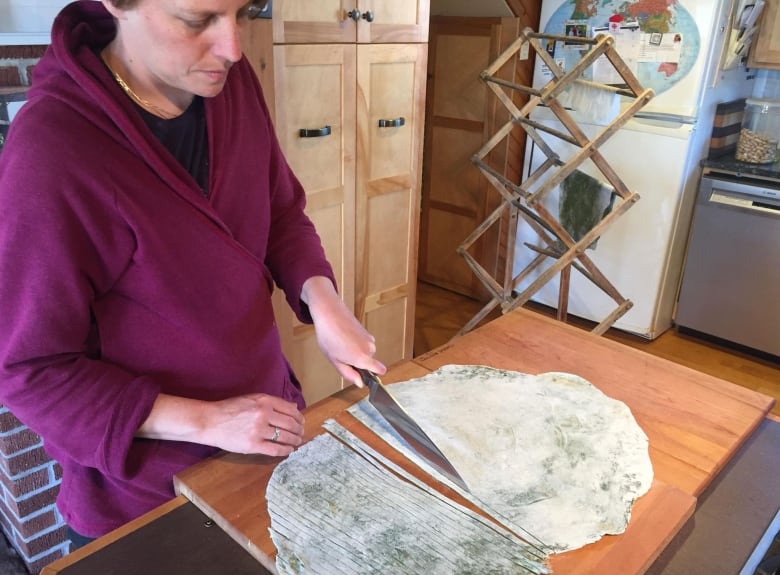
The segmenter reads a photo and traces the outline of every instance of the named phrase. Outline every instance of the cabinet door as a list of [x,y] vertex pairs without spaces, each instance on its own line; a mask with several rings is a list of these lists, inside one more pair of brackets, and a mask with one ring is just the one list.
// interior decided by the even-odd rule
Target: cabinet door
[[250,21],[241,38],[242,51],[251,64],[261,84],[266,102],[275,125],[275,101],[273,68],[273,51],[271,21],[267,19],[255,19]]
[[348,15],[357,9],[356,0],[275,0],[273,7],[273,43],[326,43],[355,42],[357,23]]
[[430,0],[395,0],[391,2],[375,0],[275,0],[273,10],[274,43],[325,43],[352,42],[369,43],[392,42],[427,42]]
[[[307,213],[313,221],[323,242],[327,256],[334,269],[342,298],[350,309],[354,309],[354,235],[353,231],[355,196],[355,49],[354,45],[292,45],[274,46],[276,100],[276,124],[279,140],[290,165],[307,193]],[[318,349],[313,326],[299,323],[278,294],[276,304],[277,320],[285,353],[302,383],[306,400],[311,403],[342,388],[342,379]],[[310,130],[310,137],[302,137],[301,130]]]
[[368,44],[358,46],[358,143],[356,213],[356,316],[377,339],[377,358],[389,365],[412,355],[416,275],[416,261],[419,214],[422,131],[424,122],[424,104],[427,44]]
[[780,69],[780,0],[767,0],[761,19],[760,28],[754,41],[754,45],[749,57],[748,65],[752,67],[775,69]]
[[362,13],[357,28],[357,41],[361,43],[412,43],[428,41],[428,27],[430,0],[398,0],[391,2],[376,0],[358,0],[358,10]]

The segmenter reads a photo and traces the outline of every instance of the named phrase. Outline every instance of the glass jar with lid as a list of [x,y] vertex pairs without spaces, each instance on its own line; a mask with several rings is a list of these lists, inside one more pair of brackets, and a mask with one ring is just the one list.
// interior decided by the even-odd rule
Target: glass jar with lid
[[778,160],[778,141],[780,137],[780,101],[760,99],[746,99],[746,105],[735,157],[739,161],[754,163],[770,163]]

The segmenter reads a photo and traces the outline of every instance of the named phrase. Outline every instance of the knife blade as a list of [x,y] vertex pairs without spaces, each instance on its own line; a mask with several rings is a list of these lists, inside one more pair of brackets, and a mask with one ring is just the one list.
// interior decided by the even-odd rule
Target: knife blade
[[380,414],[411,447],[415,452],[427,461],[442,474],[464,490],[470,492],[468,487],[460,475],[447,458],[424,431],[392,396],[385,387],[378,376],[371,371],[359,368],[354,368],[360,375],[369,392],[368,400],[377,410]]

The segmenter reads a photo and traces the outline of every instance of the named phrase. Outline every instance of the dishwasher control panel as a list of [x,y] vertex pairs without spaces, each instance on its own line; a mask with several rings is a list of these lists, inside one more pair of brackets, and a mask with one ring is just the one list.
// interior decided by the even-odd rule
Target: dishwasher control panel
[[704,202],[748,210],[763,211],[770,215],[776,215],[780,218],[780,184],[776,188],[769,181],[740,178],[727,175],[714,174],[705,172],[701,180],[698,203]]

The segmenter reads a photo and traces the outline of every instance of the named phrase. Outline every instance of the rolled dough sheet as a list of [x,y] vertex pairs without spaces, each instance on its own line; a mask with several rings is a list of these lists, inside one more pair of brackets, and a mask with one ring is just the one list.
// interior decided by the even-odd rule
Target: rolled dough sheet
[[398,478],[381,466],[362,457],[333,436],[323,434],[306,444],[277,466],[268,485],[266,494],[271,521],[270,534],[278,553],[275,567],[282,575],[422,574],[430,575],[523,574],[550,573],[544,562],[546,557],[516,538],[468,510]]
[[[600,539],[604,534],[619,534],[625,530],[634,501],[650,489],[653,477],[647,438],[625,403],[609,398],[582,377],[564,373],[527,374],[472,365],[447,365],[421,378],[393,384],[388,389],[445,454],[469,486],[471,494],[463,494],[515,532],[555,553],[575,549]],[[365,399],[348,410],[387,442],[445,483],[461,491],[419,458]]]

